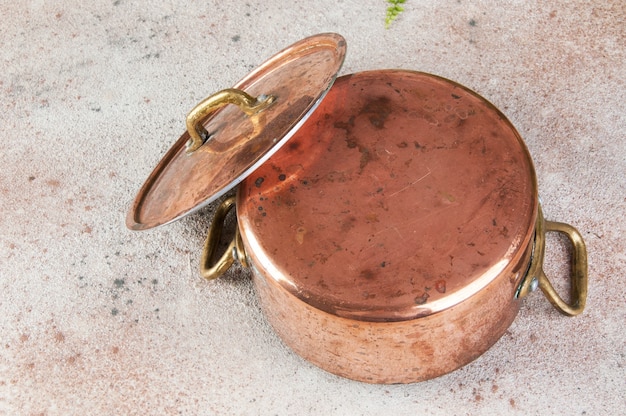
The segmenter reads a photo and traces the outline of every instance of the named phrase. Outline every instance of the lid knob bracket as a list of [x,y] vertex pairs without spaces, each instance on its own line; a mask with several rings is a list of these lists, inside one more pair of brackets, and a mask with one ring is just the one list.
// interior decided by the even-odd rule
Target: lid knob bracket
[[229,88],[218,92],[206,98],[196,105],[187,115],[186,124],[190,139],[187,144],[187,154],[192,153],[202,146],[210,136],[202,124],[202,122],[214,112],[228,104],[232,104],[236,105],[245,113],[249,116],[257,114],[269,107],[275,100],[274,96],[262,94],[255,98],[242,90],[233,88]]

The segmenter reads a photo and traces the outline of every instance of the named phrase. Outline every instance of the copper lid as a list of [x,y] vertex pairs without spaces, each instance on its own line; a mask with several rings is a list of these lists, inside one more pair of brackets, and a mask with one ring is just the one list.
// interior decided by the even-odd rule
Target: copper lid
[[372,71],[339,78],[313,116],[300,128],[291,140],[240,185],[237,207],[241,232],[255,267],[303,301],[329,313],[360,320],[387,321],[411,319],[446,309],[477,293],[511,266],[518,264],[531,240],[537,208],[536,180],[530,156],[519,134],[501,112],[479,95],[454,82],[428,74],[405,71]]
[[[211,102],[211,109],[196,107],[190,114],[187,120],[193,134],[197,128],[197,150],[189,152],[190,131],[185,132],[163,158],[140,190],[127,217],[126,223],[129,228],[137,230],[145,229],[168,223],[194,211],[211,202],[239,183],[283,145],[314,110],[334,81],[343,62],[346,50],[345,39],[338,34],[320,34],[298,42],[274,56],[234,86],[234,90],[225,90],[204,101]],[[236,103],[243,108],[246,99],[252,99],[252,106],[243,110],[233,105],[221,107],[226,104]]]

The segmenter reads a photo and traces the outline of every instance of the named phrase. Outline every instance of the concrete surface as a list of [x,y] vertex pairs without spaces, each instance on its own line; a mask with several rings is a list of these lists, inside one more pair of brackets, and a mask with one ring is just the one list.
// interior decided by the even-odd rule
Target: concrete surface
[[[164,2],[0,1],[0,133],[0,413],[10,415],[128,414],[393,415],[621,415],[626,413],[625,255],[626,141],[626,7],[624,1],[459,1],[407,0],[406,9],[388,31],[384,29],[385,1],[168,1]],[[485,96],[505,113],[525,138],[535,163],[546,217],[577,225],[589,245],[589,306],[581,317],[562,317],[538,292],[527,299],[509,331],[491,350],[470,365],[443,377],[413,385],[368,385],[335,377],[303,361],[280,342],[262,316],[247,272],[238,267],[218,281],[204,282],[195,270],[212,208],[152,232],[136,233],[125,230],[124,217],[133,197],[158,160],[183,131],[186,112],[205,96],[232,84],[278,50],[306,36],[327,30],[341,33],[348,39],[348,55],[341,74],[369,69],[404,68],[434,73],[458,81]],[[567,255],[562,240],[550,236],[547,272],[564,287]]]

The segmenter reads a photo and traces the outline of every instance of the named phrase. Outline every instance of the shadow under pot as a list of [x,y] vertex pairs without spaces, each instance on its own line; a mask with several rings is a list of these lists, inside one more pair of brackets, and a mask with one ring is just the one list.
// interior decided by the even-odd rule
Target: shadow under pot
[[[295,122],[281,146],[241,175],[236,197],[225,199],[217,209],[204,249],[201,272],[209,280],[225,272],[236,259],[250,268],[264,314],[283,341],[298,354],[327,371],[351,379],[374,383],[409,383],[433,378],[461,367],[481,355],[501,337],[516,316],[522,298],[538,286],[561,312],[574,316],[584,309],[587,287],[586,249],[580,234],[567,224],[544,221],[539,204],[533,164],[523,140],[505,116],[484,98],[457,83],[432,75],[413,71],[383,70],[357,73],[330,80],[322,95],[300,108],[298,98],[270,86],[247,103],[224,107],[242,121],[214,126],[222,111],[201,111],[187,126],[201,137],[191,152],[183,145],[191,139],[187,132],[166,158],[165,166],[143,188],[127,220],[130,228],[147,228],[151,201],[172,198],[158,190],[172,165],[189,163],[204,146],[221,146],[231,152],[233,140],[211,143],[219,134],[204,134],[232,129],[238,148],[231,160],[267,141],[283,141],[262,130],[282,116],[259,116],[290,96],[290,100],[280,114],[294,118],[294,112],[306,114]],[[549,230],[566,234],[572,244],[571,305],[562,300],[551,286],[542,269],[545,235]],[[222,224],[228,211],[236,205],[238,229],[227,251],[215,262]],[[221,159],[220,174],[229,163]],[[257,104],[267,108],[245,111]],[[213,149],[210,157],[224,153]]]

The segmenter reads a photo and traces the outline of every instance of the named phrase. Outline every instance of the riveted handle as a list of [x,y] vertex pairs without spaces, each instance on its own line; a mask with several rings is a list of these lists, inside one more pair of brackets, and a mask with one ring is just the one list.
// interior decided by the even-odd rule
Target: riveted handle
[[223,201],[217,208],[206,238],[202,254],[200,268],[200,272],[203,277],[208,280],[212,280],[219,277],[229,269],[236,259],[245,267],[248,266],[241,236],[237,227],[235,235],[227,248],[220,258],[214,263],[212,262],[219,244],[225,218],[230,210],[235,206],[235,197],[233,196]]
[[276,98],[272,96],[261,95],[256,98],[241,90],[232,88],[220,91],[206,98],[196,105],[187,115],[186,124],[190,137],[187,147],[187,153],[192,153],[202,146],[209,137],[209,134],[204,127],[202,123],[207,117],[222,107],[228,104],[233,104],[238,106],[247,115],[252,116],[260,112],[271,105]]
[[[557,310],[566,315],[573,316],[580,314],[585,309],[587,294],[588,268],[586,247],[581,235],[573,226],[558,222],[545,221],[540,207],[539,206],[535,235],[535,245],[531,262],[528,272],[521,284],[517,296],[521,298],[539,287],[547,298]],[[565,302],[556,291],[547,277],[543,269],[543,262],[545,251],[545,232],[557,232],[565,234],[568,238],[572,246],[572,260],[570,281],[571,303]]]

